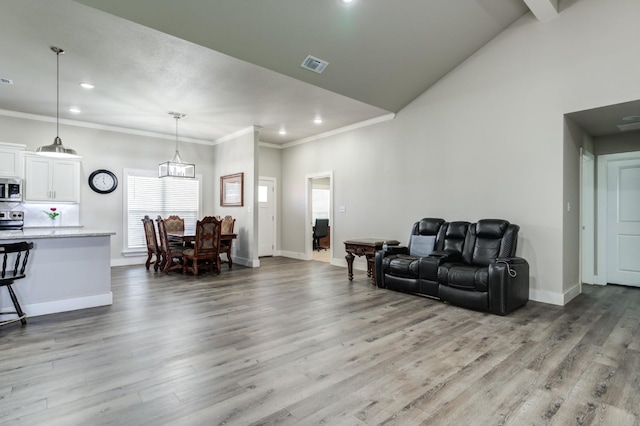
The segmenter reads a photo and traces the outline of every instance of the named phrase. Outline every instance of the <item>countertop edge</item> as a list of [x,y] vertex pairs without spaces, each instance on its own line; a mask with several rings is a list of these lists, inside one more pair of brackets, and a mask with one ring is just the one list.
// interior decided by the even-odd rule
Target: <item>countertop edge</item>
[[116,235],[116,232],[103,230],[79,229],[43,229],[39,230],[34,228],[21,231],[0,231],[0,241],[7,240],[43,239],[62,238],[74,238],[97,237]]

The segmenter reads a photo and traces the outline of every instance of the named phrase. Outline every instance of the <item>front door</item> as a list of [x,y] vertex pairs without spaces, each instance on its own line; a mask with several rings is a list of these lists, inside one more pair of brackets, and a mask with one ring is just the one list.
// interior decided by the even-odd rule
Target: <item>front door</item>
[[607,240],[608,253],[607,278],[608,283],[636,286],[640,287],[640,158],[631,158],[618,161],[609,161],[607,168],[607,215],[608,219]]
[[275,226],[275,196],[274,181],[260,178],[258,190],[259,212],[259,244],[258,257],[274,256],[275,246],[274,234]]

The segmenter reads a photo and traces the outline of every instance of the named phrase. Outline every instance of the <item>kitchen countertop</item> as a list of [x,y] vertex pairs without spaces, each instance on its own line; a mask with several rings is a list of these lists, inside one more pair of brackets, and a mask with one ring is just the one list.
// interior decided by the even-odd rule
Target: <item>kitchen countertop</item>
[[77,228],[28,228],[30,229],[0,231],[0,240],[40,239],[49,238],[64,238],[87,237],[94,237],[115,235],[116,233],[112,231]]

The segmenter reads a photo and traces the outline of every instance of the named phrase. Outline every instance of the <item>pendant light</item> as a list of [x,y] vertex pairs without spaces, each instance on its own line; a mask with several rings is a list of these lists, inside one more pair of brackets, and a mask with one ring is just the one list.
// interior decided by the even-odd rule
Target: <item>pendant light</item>
[[64,157],[77,156],[76,151],[63,145],[59,135],[59,55],[64,54],[64,50],[57,47],[51,47],[51,50],[56,53],[57,63],[57,83],[56,106],[56,137],[54,140],[53,144],[41,146],[37,148],[36,152],[43,155]]
[[195,165],[184,162],[180,156],[178,148],[178,123],[179,119],[185,117],[185,114],[174,112],[168,112],[176,119],[176,140],[175,153],[172,159],[166,162],[160,163],[159,166],[158,173],[160,178],[165,177],[195,178]]

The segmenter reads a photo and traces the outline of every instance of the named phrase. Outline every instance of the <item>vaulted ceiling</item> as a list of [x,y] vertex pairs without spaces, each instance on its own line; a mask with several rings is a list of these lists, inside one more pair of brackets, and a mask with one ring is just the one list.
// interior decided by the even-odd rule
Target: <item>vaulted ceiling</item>
[[[3,0],[0,25],[3,41],[0,45],[0,78],[12,84],[0,84],[0,113],[56,117],[56,58],[49,46],[57,46],[67,51],[60,59],[60,119],[169,135],[175,131],[175,121],[167,114],[170,110],[188,114],[180,123],[180,138],[213,141],[251,126],[261,126],[261,140],[273,144],[286,144],[370,120],[378,120],[397,112],[524,14],[531,10],[542,21],[557,14],[557,0],[354,0],[348,4],[338,0],[272,0],[266,1],[204,0]],[[307,54],[329,62],[321,75],[300,67]],[[83,80],[97,85],[89,91],[78,87]],[[67,110],[73,105],[83,112],[74,114]]]

